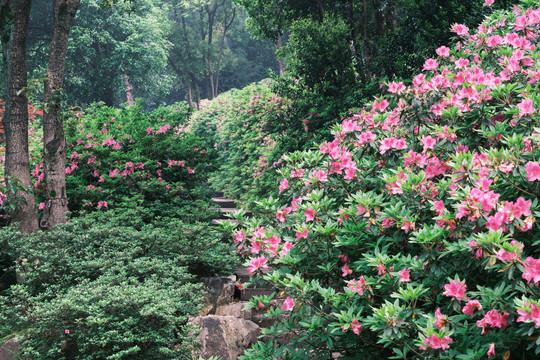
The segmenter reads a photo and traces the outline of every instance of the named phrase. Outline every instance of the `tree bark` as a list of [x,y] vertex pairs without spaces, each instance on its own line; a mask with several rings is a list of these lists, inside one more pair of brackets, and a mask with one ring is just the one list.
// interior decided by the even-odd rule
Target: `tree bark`
[[126,73],[124,73],[124,82],[126,89],[126,99],[129,106],[133,106],[134,104],[133,88],[133,84],[131,82],[128,74]]
[[38,231],[38,217],[33,194],[30,173],[28,135],[28,100],[25,93],[20,91],[27,86],[26,42],[31,5],[31,0],[10,0],[2,4],[2,16],[1,20],[5,25],[6,15],[12,16],[13,24],[9,31],[7,48],[8,88],[8,94],[4,119],[6,138],[5,174],[7,178],[16,179],[29,191],[18,190],[14,193],[8,192],[10,198],[21,198],[26,203],[19,203],[12,215],[11,221],[19,223],[20,231],[28,233]]
[[64,130],[60,97],[60,92],[63,86],[63,77],[69,32],[78,9],[80,0],[53,0],[54,27],[49,59],[48,69],[46,75],[48,79],[44,83],[44,100],[48,107],[48,111],[44,112],[43,121],[44,163],[46,190],[46,202],[41,226],[48,229],[59,223],[64,223],[66,219],[67,203],[65,175],[66,161],[66,143]]
[[[285,71],[285,62],[283,59],[279,59],[281,60],[278,60],[279,68],[279,75],[282,76],[284,75]],[[276,51],[280,49],[283,45],[282,35],[280,35],[277,39],[275,45],[275,49]]]

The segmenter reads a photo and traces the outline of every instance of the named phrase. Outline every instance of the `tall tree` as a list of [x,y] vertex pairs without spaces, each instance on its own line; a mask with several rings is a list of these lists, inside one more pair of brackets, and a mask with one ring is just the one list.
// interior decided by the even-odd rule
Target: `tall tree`
[[87,0],[82,3],[77,17],[71,31],[66,62],[66,73],[65,86],[69,101],[81,106],[101,100],[111,107],[125,102],[132,97],[144,98],[146,105],[154,105],[159,102],[172,85],[172,76],[166,72],[168,52],[170,47],[168,39],[169,27],[166,10],[159,7],[156,1],[144,0],[127,3],[119,2],[113,6],[103,7],[101,0]]
[[12,216],[12,221],[18,222],[22,232],[34,232],[38,230],[38,218],[32,188],[29,165],[28,124],[28,100],[23,89],[27,87],[26,43],[31,4],[31,0],[3,0],[0,4],[0,31],[2,46],[2,52],[6,60],[8,77],[7,84],[8,92],[4,122],[6,134],[5,177],[9,180],[18,182],[26,191],[19,188],[8,189],[8,195],[15,201],[21,199]]
[[237,18],[237,7],[229,0],[200,0],[195,2],[185,1],[171,3],[172,9],[171,22],[173,26],[171,37],[174,46],[169,57],[169,64],[187,88],[188,100],[192,104],[191,94],[193,89],[198,96],[200,87],[199,83],[201,80],[205,90],[205,94],[207,98],[211,99],[217,96],[219,92],[220,73],[223,67],[225,51],[227,46],[227,36]]
[[48,69],[44,83],[44,101],[48,109],[44,112],[43,121],[44,167],[46,190],[46,201],[41,226],[45,228],[49,228],[57,224],[65,222],[67,209],[67,199],[65,186],[66,145],[63,122],[60,94],[63,89],[63,80],[64,68],[70,29],[79,7],[80,0],[53,0],[54,27],[50,50]]

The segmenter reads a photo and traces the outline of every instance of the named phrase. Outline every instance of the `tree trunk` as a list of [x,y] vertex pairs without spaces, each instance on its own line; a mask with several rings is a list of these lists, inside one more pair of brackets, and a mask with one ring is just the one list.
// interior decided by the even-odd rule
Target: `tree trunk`
[[127,102],[129,106],[133,106],[134,104],[133,90],[133,86],[127,73],[124,73],[124,82],[126,89],[126,96]]
[[20,197],[25,203],[19,203],[12,215],[12,221],[18,222],[22,232],[30,233],[38,231],[38,219],[30,174],[28,135],[28,101],[25,92],[19,92],[27,86],[26,40],[31,6],[31,0],[11,0],[3,5],[1,22],[6,24],[4,16],[9,12],[14,21],[9,33],[9,39],[7,47],[8,79],[8,95],[4,120],[6,136],[5,174],[7,178],[17,179],[27,191],[8,192],[9,198]]
[[184,85],[187,90],[188,103],[189,107],[193,109],[194,107],[192,93],[192,89],[191,84],[189,80],[187,80],[183,83],[186,85]]
[[44,112],[43,121],[44,163],[46,190],[46,202],[41,227],[50,228],[57,224],[65,222],[67,209],[66,182],[65,178],[66,158],[66,145],[61,106],[59,94],[63,86],[63,77],[69,32],[78,9],[80,0],[53,0],[54,24],[53,37],[51,43],[49,62],[46,78],[50,79],[44,82],[44,100],[48,107],[48,111]]
[[[285,69],[285,62],[283,59],[279,59],[281,60],[278,60],[279,66],[279,75],[282,76],[284,75]],[[282,35],[280,35],[277,39],[276,43],[275,44],[275,49],[276,51],[280,49],[283,45],[282,39]]]

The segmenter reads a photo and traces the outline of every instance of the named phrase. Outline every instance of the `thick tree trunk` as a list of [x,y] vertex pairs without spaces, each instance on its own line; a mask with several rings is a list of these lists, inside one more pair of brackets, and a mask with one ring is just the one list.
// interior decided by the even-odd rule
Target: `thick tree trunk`
[[58,223],[64,223],[66,219],[67,205],[65,174],[66,162],[66,145],[60,99],[58,99],[58,92],[63,88],[63,77],[69,32],[81,0],[53,0],[54,30],[51,45],[48,69],[46,75],[49,80],[44,82],[44,100],[49,106],[48,112],[44,113],[43,126],[44,162],[46,189],[47,198],[41,226],[45,228],[51,228]]
[[[28,101],[25,93],[20,91],[27,86],[26,40],[31,4],[31,0],[10,0],[4,10],[10,12],[14,21],[9,33],[10,34],[7,51],[8,73],[8,95],[4,120],[5,124],[6,142],[5,175],[9,178],[18,180],[27,191],[8,192],[8,197],[25,199],[19,204],[12,215],[12,221],[19,223],[20,230],[29,233],[38,231],[38,219],[35,201],[32,191],[32,184],[30,175],[29,160],[28,131]],[[6,19],[2,17],[2,22]]]
[[134,105],[133,86],[127,73],[124,73],[124,82],[126,89],[126,100],[129,106],[133,106]]

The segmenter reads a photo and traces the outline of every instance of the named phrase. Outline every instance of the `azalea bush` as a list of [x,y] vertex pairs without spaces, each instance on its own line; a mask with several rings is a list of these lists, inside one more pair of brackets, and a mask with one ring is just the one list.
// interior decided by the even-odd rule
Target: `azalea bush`
[[287,154],[278,187],[279,195],[260,202],[259,216],[247,219],[240,213],[235,216],[244,222],[240,228],[228,223],[240,253],[245,256],[254,283],[269,283],[277,287],[277,296],[285,300],[283,307],[270,307],[271,296],[256,297],[250,306],[268,309],[268,316],[283,319],[265,334],[272,339],[247,351],[242,359],[298,359],[329,358],[335,353],[344,358],[463,359],[505,358],[534,360],[540,352],[540,229],[538,225],[540,185],[540,134],[538,81],[540,77],[539,49],[540,1],[524,0],[511,11],[496,11],[474,31],[459,23],[451,27],[457,42],[455,46],[438,48],[434,57],[426,60],[423,71],[409,83],[385,83],[387,92],[334,128],[334,139],[313,150]]
[[[212,193],[205,184],[206,175],[214,166],[215,153],[204,148],[202,139],[184,132],[183,127],[189,116],[190,110],[186,104],[180,103],[151,112],[143,112],[139,104],[123,109],[116,109],[96,104],[81,112],[71,111],[66,121],[67,160],[66,175],[66,190],[69,202],[68,207],[72,216],[121,206],[125,198],[141,195],[141,206],[153,207],[158,216],[178,217],[178,208],[192,208],[185,215],[193,214],[192,219],[208,220],[215,216],[210,199]],[[36,196],[40,212],[46,209],[44,190],[44,168],[41,153],[41,131],[39,123],[34,123],[30,131],[31,151],[31,168]]]
[[305,143],[312,135],[306,132],[296,139],[292,137],[293,132],[289,131],[285,124],[289,105],[287,100],[276,95],[270,90],[268,80],[239,90],[232,90],[222,94],[212,101],[204,104],[199,112],[194,113],[190,121],[189,131],[207,141],[206,147],[216,149],[218,156],[217,162],[219,166],[209,179],[214,189],[221,191],[248,206],[252,206],[255,200],[275,191],[274,185],[278,178],[273,169],[282,165],[281,157],[287,148],[297,149],[300,143]]

